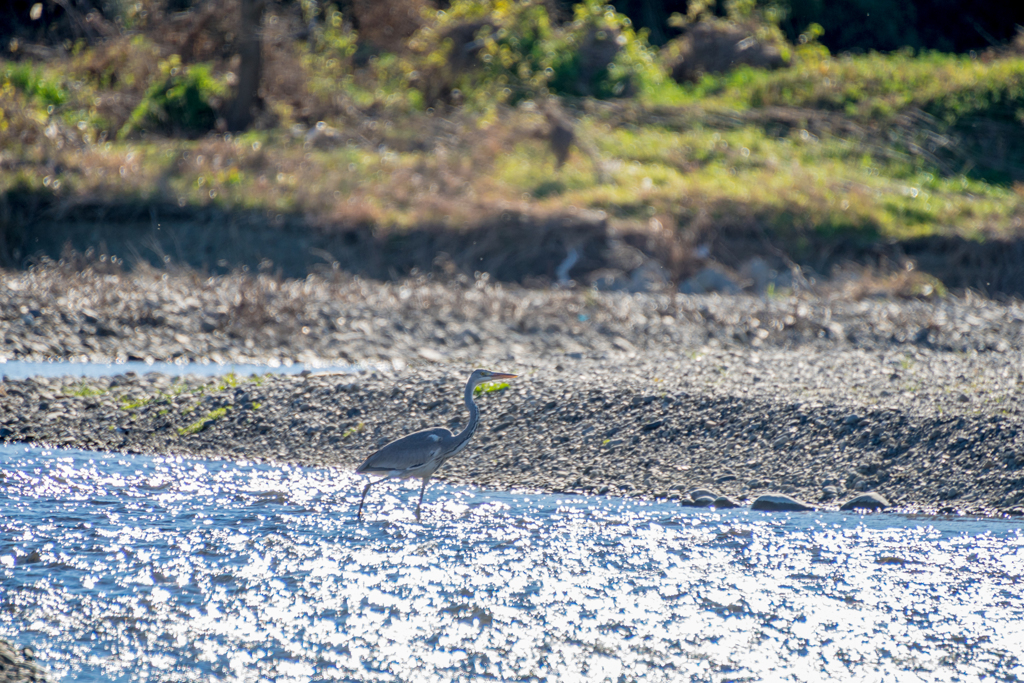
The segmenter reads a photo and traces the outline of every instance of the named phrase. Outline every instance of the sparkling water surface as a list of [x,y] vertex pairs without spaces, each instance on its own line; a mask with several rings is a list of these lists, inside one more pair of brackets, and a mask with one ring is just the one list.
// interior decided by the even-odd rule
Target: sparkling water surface
[[374,488],[362,524],[354,518],[363,479],[341,470],[95,453],[0,445],[0,636],[37,649],[38,658],[65,681],[754,681],[957,681],[1024,680],[1024,524],[1012,521],[681,509],[677,505],[610,498],[497,492],[433,483],[427,489],[421,525],[413,517],[419,482]]

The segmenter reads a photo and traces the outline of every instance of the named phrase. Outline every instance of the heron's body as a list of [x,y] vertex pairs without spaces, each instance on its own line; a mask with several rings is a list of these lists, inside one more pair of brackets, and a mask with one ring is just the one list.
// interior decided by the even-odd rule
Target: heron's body
[[515,375],[476,369],[471,375],[465,389],[465,402],[470,414],[469,424],[457,435],[444,428],[433,428],[416,432],[389,443],[371,455],[356,469],[356,473],[378,475],[381,479],[367,483],[363,491],[357,516],[361,519],[361,511],[367,493],[373,485],[388,479],[400,479],[419,478],[423,480],[416,515],[418,520],[424,491],[428,480],[446,460],[465,449],[474,433],[479,422],[479,410],[473,400],[473,392],[478,384],[496,379],[515,378]]
[[417,477],[430,477],[441,465],[445,460],[462,450],[468,442],[467,438],[461,446],[446,454],[444,444],[454,439],[452,432],[443,428],[432,428],[411,434],[391,442],[369,457],[355,472],[359,473],[383,475],[389,478],[407,479]]

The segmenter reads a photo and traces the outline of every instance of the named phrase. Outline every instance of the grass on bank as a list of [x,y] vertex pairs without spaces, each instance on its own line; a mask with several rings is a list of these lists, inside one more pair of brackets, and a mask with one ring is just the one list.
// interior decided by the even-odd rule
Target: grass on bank
[[228,407],[223,407],[212,410],[197,420],[185,427],[178,429],[178,436],[187,436],[195,434],[201,431],[207,427],[209,423],[214,421],[226,415],[228,411]]
[[[885,127],[907,112],[925,112],[933,136],[955,135],[956,126],[979,119],[1024,126],[1024,59],[1008,55],[985,61],[957,56],[896,54],[831,57],[818,50],[803,50],[791,68],[773,72],[742,69],[726,76],[708,76],[696,85],[678,85],[666,79],[646,88],[633,101],[593,108],[578,121],[577,134],[596,150],[606,181],[602,183],[588,158],[577,150],[563,169],[556,169],[547,143],[532,133],[544,128],[543,116],[527,107],[501,108],[483,120],[463,111],[444,117],[404,106],[377,115],[371,140],[362,128],[339,146],[325,150],[307,144],[307,131],[288,124],[238,136],[210,135],[194,140],[155,136],[117,141],[101,105],[111,77],[86,76],[83,66],[62,76],[63,65],[0,62],[0,193],[30,195],[66,212],[83,203],[137,204],[170,203],[185,209],[265,212],[270,221],[285,214],[300,215],[314,224],[369,224],[394,231],[426,224],[456,229],[517,205],[547,214],[574,209],[603,210],[615,220],[644,229],[651,221],[681,232],[709,222],[751,225],[797,250],[803,237],[897,240],[940,234],[980,239],[1018,234],[1024,222],[1024,185],[1007,175],[978,173],[966,162],[956,171],[907,135],[859,135],[798,125],[782,130],[748,114],[775,108],[829,112],[862,126]],[[350,123],[327,120],[345,134]],[[72,65],[91,63],[83,52]]]
[[980,117],[1024,123],[1024,60],[1019,56],[993,56],[985,58],[930,52],[916,54],[911,51],[881,54],[831,56],[818,45],[806,49],[798,48],[799,57],[790,68],[772,72],[744,67],[725,75],[705,75],[698,84],[659,88],[645,94],[647,106],[705,105],[735,111],[776,106],[818,109],[839,112],[859,120],[885,121],[914,108],[922,110],[950,127],[970,117]]
[[[132,413],[148,406],[169,405],[177,398],[186,393],[199,400],[207,394],[217,393],[249,383],[259,386],[265,381],[265,377],[254,374],[247,378],[238,376],[235,372],[229,372],[210,381],[191,387],[182,380],[175,381],[168,390],[162,390],[152,395],[138,398],[125,395],[116,395],[116,390],[95,385],[86,381],[63,388],[63,394],[69,397],[88,398],[114,394],[120,409]],[[181,436],[192,434],[206,427],[206,423],[224,416],[233,406],[226,406],[211,411],[178,431]],[[198,409],[202,404],[197,402],[177,408],[182,415],[187,415]],[[263,404],[259,402],[250,402],[251,410],[259,410]],[[158,411],[159,416],[170,413],[169,407]]]
[[65,396],[84,398],[89,398],[104,395],[109,390],[91,386],[83,380],[82,384],[65,386],[62,390]]

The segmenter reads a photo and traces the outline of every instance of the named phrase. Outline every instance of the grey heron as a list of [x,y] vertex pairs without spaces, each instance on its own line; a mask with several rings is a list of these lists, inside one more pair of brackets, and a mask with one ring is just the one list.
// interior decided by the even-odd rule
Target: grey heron
[[369,456],[355,471],[361,474],[381,475],[381,479],[369,481],[363,490],[356,519],[361,519],[361,514],[367,493],[373,485],[394,478],[400,479],[419,478],[423,481],[416,510],[416,520],[420,520],[420,507],[428,480],[446,460],[460,452],[466,447],[478,426],[479,410],[473,399],[474,391],[479,384],[489,381],[514,378],[518,375],[476,369],[471,374],[465,387],[465,402],[470,414],[469,422],[459,434],[454,435],[448,429],[437,427],[416,432],[391,442]]

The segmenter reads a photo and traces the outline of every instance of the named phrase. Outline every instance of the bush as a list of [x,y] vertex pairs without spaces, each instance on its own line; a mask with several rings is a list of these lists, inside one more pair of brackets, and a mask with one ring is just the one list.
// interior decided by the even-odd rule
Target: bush
[[161,64],[161,71],[167,75],[151,85],[142,100],[118,135],[122,138],[133,132],[150,128],[173,132],[199,133],[215,128],[220,101],[228,89],[225,84],[213,77],[209,65],[199,64],[183,68],[177,55],[173,55]]
[[38,101],[47,106],[61,106],[68,100],[68,93],[57,81],[44,78],[40,70],[33,68],[32,64],[24,63],[10,67],[5,74],[5,80],[11,84],[16,90],[20,91],[30,98]]
[[436,21],[419,32],[410,43],[417,63],[411,66],[417,77],[413,82],[423,92],[426,103],[449,99],[453,90],[468,101],[484,104],[495,101],[510,103],[550,93],[573,96],[613,97],[630,95],[646,81],[658,81],[664,76],[655,63],[644,32],[634,33],[628,18],[592,0],[577,4],[574,20],[563,27],[553,27],[546,7],[540,4],[469,0],[455,0],[448,11],[439,14]]
[[[768,69],[780,68],[790,63],[791,51],[778,25],[785,13],[775,5],[759,7],[754,0],[726,0],[726,19],[718,18],[713,11],[715,3],[705,0],[692,0],[685,16],[676,13],[669,18],[669,25],[685,30],[683,35],[669,42],[661,51],[661,59],[675,81],[698,83],[705,74],[723,74],[743,66]],[[805,43],[808,36],[802,36]]]

